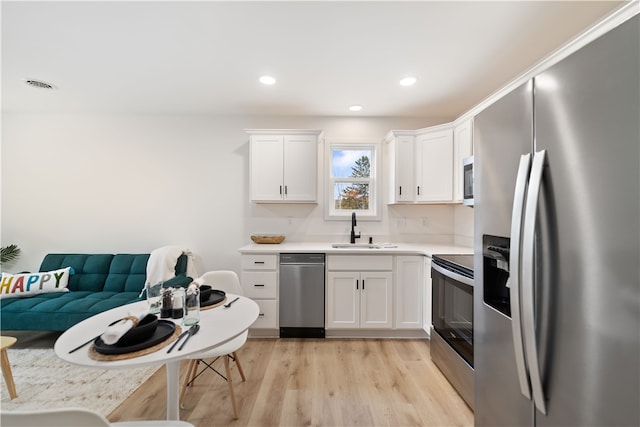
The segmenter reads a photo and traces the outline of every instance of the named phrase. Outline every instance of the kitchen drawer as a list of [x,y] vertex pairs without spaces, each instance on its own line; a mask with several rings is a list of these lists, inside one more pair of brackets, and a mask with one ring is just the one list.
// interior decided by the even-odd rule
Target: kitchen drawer
[[244,295],[250,298],[277,298],[277,271],[243,271],[241,274],[241,281]]
[[254,254],[252,255],[244,255],[241,257],[242,269],[245,270],[276,270],[278,263],[278,255],[272,255]]
[[327,269],[331,271],[339,270],[346,271],[391,271],[393,268],[393,256],[389,255],[329,255],[327,258]]
[[250,328],[254,329],[277,329],[277,317],[276,300],[253,300],[258,304],[259,308],[259,315],[257,319]]

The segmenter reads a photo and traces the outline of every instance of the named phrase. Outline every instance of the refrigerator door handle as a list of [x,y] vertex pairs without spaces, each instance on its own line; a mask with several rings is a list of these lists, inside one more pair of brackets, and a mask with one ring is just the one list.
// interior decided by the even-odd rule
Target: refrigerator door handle
[[535,248],[535,234],[540,191],[542,185],[543,173],[546,162],[546,151],[542,150],[534,154],[526,203],[523,234],[522,267],[522,282],[523,320],[525,344],[529,374],[535,405],[540,412],[546,415],[546,406],[542,386],[535,327],[534,282],[535,260],[534,256]]
[[520,278],[520,258],[522,223],[524,207],[531,162],[531,154],[528,153],[521,156],[516,181],[511,223],[511,235],[509,255],[509,276],[506,286],[510,288],[510,304],[512,320],[511,322],[516,364],[521,393],[528,399],[531,399],[529,380],[525,361],[521,317],[521,300],[520,291],[521,287]]

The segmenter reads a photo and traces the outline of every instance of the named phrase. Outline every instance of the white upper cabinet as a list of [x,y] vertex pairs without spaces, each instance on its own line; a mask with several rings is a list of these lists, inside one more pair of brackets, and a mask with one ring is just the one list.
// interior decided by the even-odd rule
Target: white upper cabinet
[[[416,183],[414,161],[415,163],[415,135],[409,135],[397,134],[392,138],[387,140],[385,155],[387,159],[385,166],[385,172],[389,180],[389,200],[393,202],[415,202],[415,187]],[[396,165],[405,165],[399,167]]]
[[317,130],[246,130],[250,135],[250,197],[253,202],[302,202],[313,203],[317,202],[318,148],[318,143],[321,131]]
[[453,133],[452,129],[437,131],[429,131],[421,134],[416,137],[416,158],[417,162],[416,177],[416,201],[421,202],[452,202],[453,198]]
[[386,147],[386,165],[385,172],[388,178],[389,203],[453,203],[453,127],[449,124],[413,131],[391,131],[385,139]]
[[463,160],[468,157],[472,156],[473,152],[473,123],[471,118],[457,125],[454,129],[454,164],[453,168],[454,202],[463,202]]

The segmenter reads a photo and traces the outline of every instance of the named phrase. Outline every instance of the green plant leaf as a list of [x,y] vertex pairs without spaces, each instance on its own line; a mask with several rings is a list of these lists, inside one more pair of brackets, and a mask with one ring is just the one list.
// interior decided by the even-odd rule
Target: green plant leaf
[[21,250],[14,244],[4,247],[0,248],[0,263],[4,264],[5,263],[11,262],[18,258],[20,254]]

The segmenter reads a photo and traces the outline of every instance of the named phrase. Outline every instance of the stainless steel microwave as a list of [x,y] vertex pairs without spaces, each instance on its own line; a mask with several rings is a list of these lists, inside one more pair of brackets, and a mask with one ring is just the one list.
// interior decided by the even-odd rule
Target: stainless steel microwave
[[463,159],[463,204],[469,206],[474,206],[474,170],[473,172],[474,164],[474,160],[473,156]]

